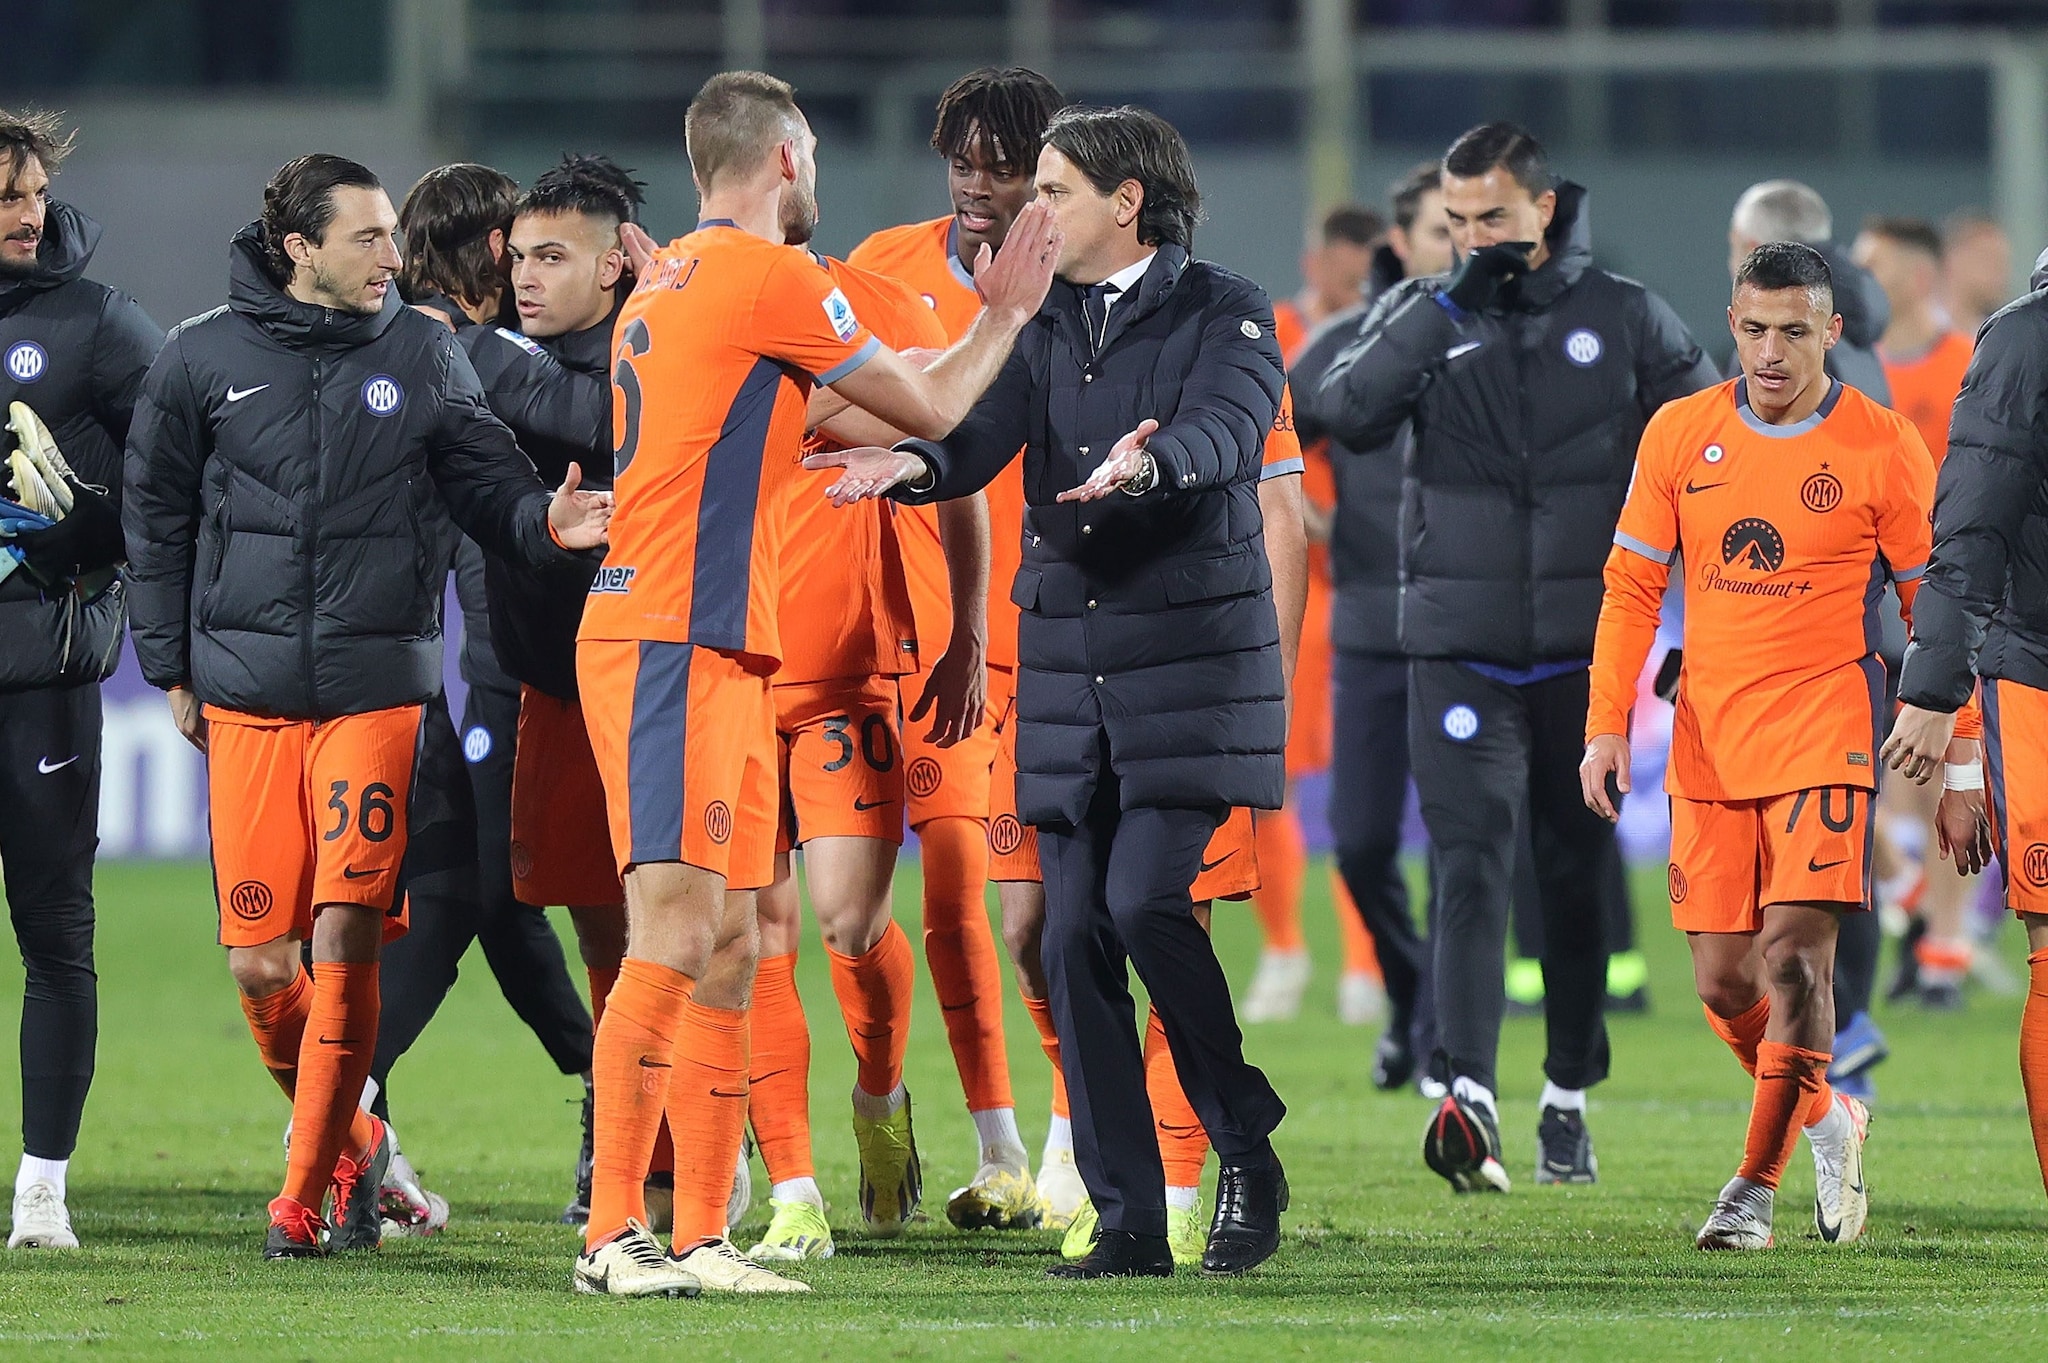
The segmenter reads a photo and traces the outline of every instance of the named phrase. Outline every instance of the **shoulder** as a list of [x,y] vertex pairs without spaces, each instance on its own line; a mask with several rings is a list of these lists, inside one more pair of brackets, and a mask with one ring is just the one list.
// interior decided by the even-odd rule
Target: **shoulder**
[[834,283],[844,291],[860,319],[895,349],[911,345],[942,348],[946,345],[945,330],[936,313],[920,294],[898,279],[851,263],[827,257],[825,263]]
[[865,238],[847,257],[848,262],[866,269],[882,269],[884,262],[891,262],[929,248],[933,238],[942,236],[952,221],[949,217],[906,224],[878,231]]
[[1209,261],[1196,259],[1189,262],[1182,274],[1179,286],[1211,311],[1220,312],[1258,311],[1270,316],[1274,308],[1265,290],[1251,279]]
[[1730,379],[1694,393],[1664,403],[1652,416],[1646,426],[1642,442],[1645,448],[1663,449],[1674,446],[1697,434],[1710,436],[1719,432],[1727,422],[1737,420],[1734,393],[1738,380]]
[[159,350],[157,361],[160,366],[168,362],[188,363],[194,355],[204,356],[218,349],[232,337],[254,328],[225,304],[206,312],[183,320],[171,328]]

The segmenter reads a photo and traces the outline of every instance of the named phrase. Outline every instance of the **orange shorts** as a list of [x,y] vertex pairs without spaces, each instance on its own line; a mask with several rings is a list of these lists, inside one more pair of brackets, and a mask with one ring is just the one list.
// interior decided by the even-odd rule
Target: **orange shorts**
[[604,788],[612,845],[620,874],[642,862],[681,862],[724,877],[730,889],[755,889],[772,883],[779,802],[773,703],[768,675],[748,669],[742,656],[684,643],[648,640],[581,640],[578,645],[578,682],[590,744]]
[[778,850],[785,851],[814,837],[862,837],[902,843],[904,822],[904,781],[897,734],[897,679],[893,677],[859,677],[773,686],[784,819]]
[[320,721],[257,717],[208,705],[207,775],[213,868],[219,907],[221,945],[252,948],[287,936],[311,937],[316,906],[342,904],[379,908],[386,914],[385,940],[403,935],[407,921],[398,876],[408,843],[407,814],[423,727],[423,706],[409,705]]
[[[1021,822],[1016,813],[1015,700],[1008,705],[995,732],[999,740],[996,766],[992,776],[988,834],[990,855],[988,876],[991,881],[1042,881],[1036,829]],[[1246,898],[1260,886],[1251,809],[1235,807],[1214,834],[1204,852],[1201,869],[1190,891],[1194,901]]]
[[983,723],[970,738],[946,748],[927,741],[932,719],[930,712],[915,722],[910,718],[930,677],[929,668],[897,679],[899,687],[907,821],[913,829],[934,818],[959,817],[986,820],[990,812],[990,780],[999,742],[994,725],[1011,704],[1015,673],[992,666],[987,671],[988,698]]
[[1760,930],[1762,907],[1780,903],[1830,903],[1863,910],[1869,906],[1872,849],[1872,791],[1858,787],[1835,786],[1803,790],[1756,800],[1720,802],[1670,797],[1672,835],[1668,879],[1674,926],[1685,932],[1748,933]]
[[591,907],[623,904],[624,894],[613,849],[603,787],[579,703],[560,699],[529,686],[522,686],[511,792],[511,868],[515,895],[530,905]]
[[1331,766],[1333,654],[1330,638],[1333,589],[1326,579],[1311,574],[1306,601],[1306,608],[1293,687],[1291,719],[1285,761],[1289,780],[1326,770]]
[[2009,681],[1986,678],[1982,685],[1987,796],[1994,838],[2004,880],[2006,905],[2016,913],[2048,914],[2048,761],[2048,693]]

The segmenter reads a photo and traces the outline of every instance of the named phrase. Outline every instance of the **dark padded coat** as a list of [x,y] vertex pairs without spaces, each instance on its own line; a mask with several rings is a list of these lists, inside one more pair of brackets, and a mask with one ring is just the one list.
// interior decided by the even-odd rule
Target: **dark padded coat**
[[2048,691],[2048,253],[2042,254],[2031,280],[2033,291],[1994,314],[1983,326],[1952,415],[1948,450],[1937,483],[1933,552],[1914,605],[1913,635],[1901,672],[1900,699],[1917,707],[1951,713],[1968,700],[1977,674]]
[[[1325,439],[1337,495],[1332,524],[1329,554],[1334,590],[1330,641],[1336,649],[1393,656],[1400,653],[1398,620],[1400,521],[1402,490],[1401,434],[1380,449],[1361,455],[1331,437],[1309,405],[1297,408],[1297,428],[1304,447]],[[1363,306],[1329,318],[1311,337],[1288,372],[1296,393],[1312,393],[1337,355],[1356,339],[1367,309]]]
[[202,700],[240,711],[293,718],[326,718],[424,701],[442,688],[442,604],[448,563],[444,516],[489,549],[540,565],[566,557],[547,530],[548,495],[506,428],[486,407],[476,374],[447,328],[399,302],[395,288],[376,315],[350,314],[293,300],[271,279],[261,259],[260,227],[251,223],[230,245],[230,304],[176,327],[146,378],[128,443],[124,524],[132,566],[132,632],[144,676],[159,688],[189,685]]
[[1314,394],[1297,394],[1323,428],[1362,457],[1377,457],[1406,427],[1399,614],[1401,652],[1420,657],[1456,659],[1516,668],[1590,658],[1603,591],[1603,568],[1645,423],[1662,403],[1716,383],[1714,368],[1669,306],[1641,285],[1593,266],[1585,190],[1565,182],[1547,237],[1550,257],[1477,316],[1455,317],[1440,297],[1441,278],[1406,280],[1374,303],[1355,341],[1334,359]]
[[[1283,675],[1258,496],[1264,441],[1275,418],[1283,376],[1269,299],[1255,284],[1169,245],[1159,249],[1135,293],[1111,309],[1102,350],[1090,353],[1079,288],[1058,281],[990,390],[948,440],[908,442],[934,465],[938,485],[922,496],[896,490],[902,501],[938,501],[967,495],[986,485],[1022,446],[1027,503],[1022,562],[1011,591],[1021,617],[1017,794],[1020,818],[1035,825],[1081,823],[1105,749],[1128,807],[1280,806],[1284,785]],[[1059,505],[1056,495],[1085,481],[1119,439],[1148,417],[1162,424],[1147,446],[1158,464],[1159,485],[1142,496]]]
[[[20,401],[35,409],[80,480],[120,497],[123,447],[141,383],[164,335],[132,297],[83,276],[101,236],[100,225],[64,202],[49,203],[34,271],[23,275],[0,274],[0,424],[9,403]],[[118,654],[123,593],[117,583],[104,598],[88,607],[73,594],[47,598],[26,572],[15,572],[0,587],[0,690],[95,681],[110,672]],[[112,650],[67,648],[86,634]],[[81,631],[80,609],[107,616]],[[12,444],[12,438],[0,434],[0,449]]]

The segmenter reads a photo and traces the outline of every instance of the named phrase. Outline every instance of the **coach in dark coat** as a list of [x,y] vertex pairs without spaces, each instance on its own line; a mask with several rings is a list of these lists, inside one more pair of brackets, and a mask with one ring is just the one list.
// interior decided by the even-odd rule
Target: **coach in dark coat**
[[1269,300],[1256,285],[1188,255],[1198,200],[1184,143],[1170,125],[1145,111],[1070,109],[1049,125],[1037,181],[1065,233],[1057,282],[994,385],[948,439],[852,454],[844,484],[918,503],[957,498],[981,489],[1024,447],[1027,502],[1022,562],[1011,592],[1021,611],[1018,699],[1018,813],[1038,828],[1047,904],[1043,957],[1072,1100],[1077,1162],[1103,1227],[1093,1253],[1055,1276],[1170,1275],[1164,1186],[1125,961],[1134,963],[1163,1018],[1181,1080],[1224,1165],[1204,1269],[1242,1273],[1274,1252],[1286,1187],[1268,1138],[1285,1109],[1263,1074],[1245,1061],[1227,984],[1188,894],[1208,840],[1233,805],[1277,809],[1284,793],[1284,677],[1258,495],[1264,440],[1274,421],[1284,378]]

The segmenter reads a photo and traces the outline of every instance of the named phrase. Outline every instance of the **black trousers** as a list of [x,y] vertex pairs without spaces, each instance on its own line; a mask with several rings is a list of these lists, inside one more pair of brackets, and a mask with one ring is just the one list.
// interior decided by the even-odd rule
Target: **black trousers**
[[1504,957],[1522,823],[1527,819],[1543,924],[1547,1035],[1546,1076],[1563,1088],[1586,1088],[1606,1077],[1610,1053],[1604,1022],[1606,946],[1599,878],[1614,837],[1613,827],[1583,806],[1577,775],[1589,694],[1586,668],[1521,687],[1496,681],[1457,661],[1417,659],[1410,663],[1410,746],[1424,820],[1432,840],[1436,914],[1433,928],[1439,1061],[1453,1078],[1464,1075],[1494,1090],[1499,1031],[1504,1011]]
[[[518,705],[517,691],[471,685],[459,739],[442,696],[429,704],[423,752],[413,801],[411,839],[402,874],[409,900],[409,933],[385,948],[382,958],[380,1023],[372,1076],[380,1086],[374,1109],[388,1118],[389,1072],[422,1033],[457,980],[461,960],[473,941],[479,943],[504,996],[563,1074],[582,1074],[592,1063],[592,1021],[545,910],[521,903],[512,893],[510,866],[510,788]],[[465,762],[465,751],[481,753],[479,761]]]
[[1332,779],[1329,812],[1338,866],[1363,922],[1373,936],[1389,1003],[1389,1031],[1409,1033],[1419,1055],[1426,1057],[1435,1045],[1430,997],[1433,992],[1428,941],[1418,934],[1400,861],[1402,823],[1410,775],[1408,717],[1408,661],[1406,657],[1339,650],[1334,665]]
[[93,881],[101,771],[102,707],[98,684],[0,693],[0,861],[9,913],[26,972],[20,1034],[23,1149],[36,1158],[59,1160],[72,1156],[94,1070],[97,1030]]
[[1119,809],[1119,786],[1105,750],[1093,799],[1082,825],[1041,825],[1040,854],[1046,897],[1043,963],[1070,1096],[1077,1164],[1104,1228],[1155,1236],[1166,1234],[1165,1182],[1145,1081],[1139,1026],[1126,969],[1134,964],[1162,1018],[1180,1080],[1223,1164],[1258,1165],[1271,1158],[1270,1137],[1286,1108],[1261,1071],[1245,1060],[1229,989],[1209,936],[1194,917],[1190,892],[1205,846],[1228,809]]
[[[1629,888],[1626,865],[1618,839],[1611,842],[1602,857],[1601,866],[1593,888],[1600,901],[1608,953],[1615,954],[1635,950],[1632,894]],[[1524,958],[1540,960],[1543,954],[1543,927],[1533,850],[1525,837],[1518,869],[1513,915],[1513,931],[1517,954]]]

